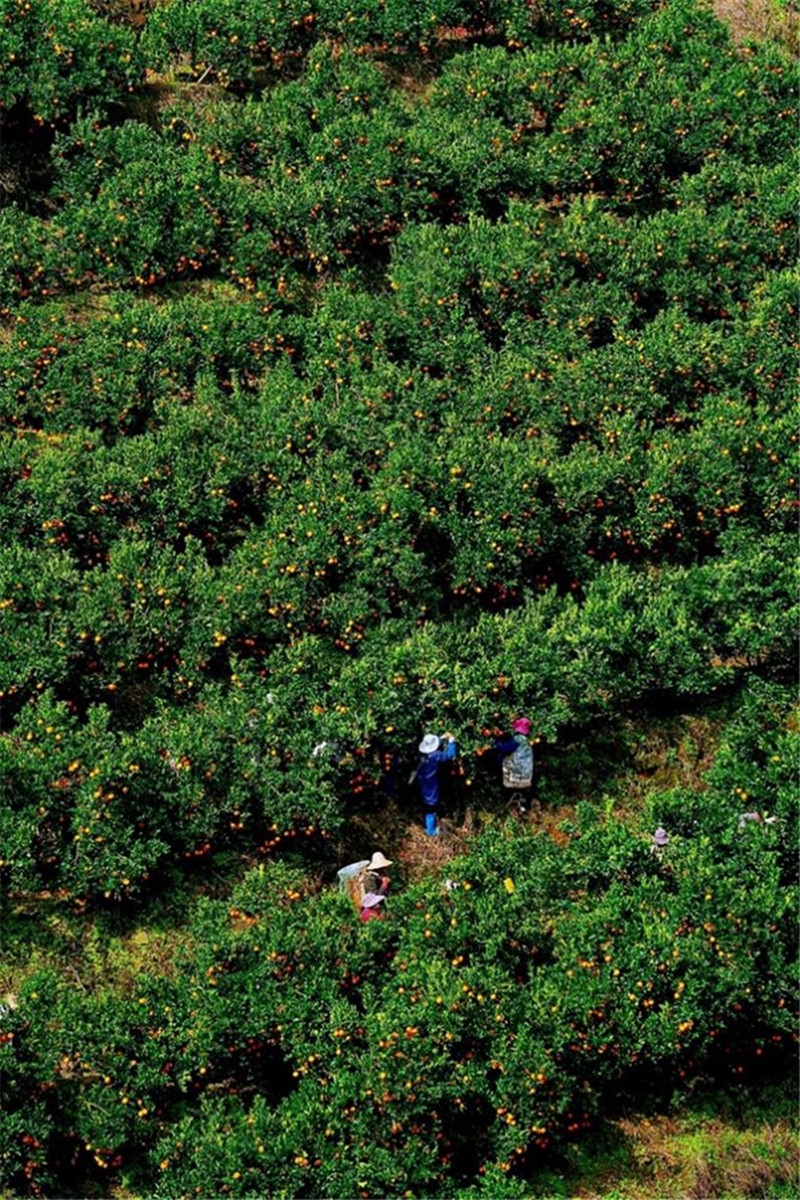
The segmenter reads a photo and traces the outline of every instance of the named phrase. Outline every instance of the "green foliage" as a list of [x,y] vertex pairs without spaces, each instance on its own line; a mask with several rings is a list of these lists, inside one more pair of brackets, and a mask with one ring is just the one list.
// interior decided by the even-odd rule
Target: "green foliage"
[[[743,59],[727,41],[717,20],[670,4],[620,43],[539,44],[515,53],[479,45],[452,57],[415,110],[388,88],[385,73],[355,50],[321,41],[309,52],[300,77],[241,104],[216,101],[199,114],[173,106],[157,130],[132,119],[110,129],[86,118],[58,138],[51,154],[50,218],[9,216],[1,226],[6,264],[0,282],[0,303],[90,285],[147,287],[224,266],[245,290],[284,271],[315,275],[382,260],[400,232],[426,218],[458,235],[465,222],[495,272],[500,262],[490,232],[479,233],[474,218],[501,219],[521,287],[501,286],[516,323],[538,317],[558,326],[575,323],[594,346],[631,321],[647,321],[672,301],[702,320],[731,317],[767,269],[779,270],[793,262],[787,235],[794,209],[793,122],[795,100],[789,68],[776,50],[758,49]],[[470,280],[467,313],[496,350],[508,332]],[[156,8],[152,20],[171,12],[208,16],[207,5],[175,5]],[[536,273],[527,269],[532,232],[548,249]],[[462,307],[445,294],[436,297],[454,324],[461,324]],[[626,92],[618,82],[631,77],[640,85]],[[650,220],[624,221],[633,213]]]
[[253,60],[268,58],[272,54],[303,48],[308,45],[315,26],[316,16],[312,6],[299,0],[282,0],[278,3],[251,3],[246,0],[169,0],[149,14],[144,40],[144,52],[156,66],[164,65],[172,59],[184,56],[193,69],[202,71],[212,64],[223,83],[250,78]]
[[[660,859],[646,837],[607,819],[553,841],[544,833],[512,836],[502,828],[481,836],[467,857],[448,865],[448,882],[431,878],[390,898],[388,919],[362,926],[348,900],[330,888],[317,892],[300,873],[278,864],[249,872],[227,902],[200,902],[187,946],[170,980],[138,976],[125,993],[82,994],[50,977],[32,978],[19,998],[6,1048],[13,1114],[18,1092],[35,1094],[45,1121],[58,1121],[104,1169],[123,1164],[133,1186],[164,1195],[269,1194],[282,1186],[293,1194],[382,1194],[485,1186],[497,1175],[499,1194],[513,1194],[550,1152],[592,1125],[616,1092],[644,1074],[669,1082],[716,1065],[738,1080],[794,1033],[789,1008],[794,960],[792,879],[781,876],[781,855],[794,843],[797,816],[782,807],[779,825],[737,829],[737,802],[729,795],[730,754],[750,754],[738,735],[770,711],[773,728],[756,736],[768,759],[787,736],[786,692],[757,687],[730,726],[730,738],[701,793],[657,810],[672,838]],[[694,820],[688,825],[684,808],[693,801]],[[7,1142],[20,1145],[13,1125]]]
[[0,118],[16,109],[22,110],[38,124],[53,124],[73,117],[79,108],[88,104],[104,108],[118,101],[141,80],[145,67],[132,31],[96,16],[85,0],[3,0],[0,6],[0,61],[3,65],[0,87]]
[[318,0],[314,4],[291,0],[270,4],[240,0],[166,0],[149,14],[143,45],[148,58],[159,66],[184,61],[192,72],[204,73],[212,68],[221,84],[241,85],[252,80],[259,65],[281,60],[285,54],[301,54],[325,39],[360,51],[419,48],[423,53],[453,31],[479,37],[487,34],[499,37],[512,49],[539,43],[542,38],[584,41],[593,36],[619,37],[654,9],[653,0],[626,0],[614,3],[592,0],[569,8],[558,0],[533,6],[521,0],[445,0],[434,7],[422,0],[372,0],[355,6],[347,0]]
[[200,270],[215,258],[214,245],[220,223],[218,173],[214,165],[190,145],[172,146],[146,125],[130,121],[117,128],[97,129],[91,120],[76,122],[68,134],[58,138],[54,147],[55,197],[65,205],[59,218],[63,230],[60,250],[70,264],[64,282],[77,284],[99,278],[111,283],[150,283]]
[[[0,780],[0,886],[21,911],[44,895],[109,928],[222,861],[255,863],[229,901],[202,901],[170,969],[80,982],[45,973],[23,982],[0,1016],[2,1181],[17,1195],[122,1187],[143,1195],[530,1195],[546,1157],[583,1133],[615,1095],[658,1075],[674,1087],[697,1071],[747,1073],[789,1045],[796,865],[796,724],[784,686],[795,666],[797,435],[790,390],[797,354],[793,83],[784,55],[763,45],[737,50],[716,18],[691,4],[446,4],[301,5],[173,0],[154,6],[141,35],[92,15],[76,0],[15,3],[0,23],[4,132],[40,117],[30,195],[12,178],[0,224]],[[362,925],[347,901],[325,886],[355,813],[393,805],[414,821],[418,796],[407,782],[423,730],[452,729],[460,755],[444,782],[445,804],[494,814],[501,798],[492,743],[522,711],[532,715],[544,800],[575,800],[574,764],[592,759],[635,709],[679,707],[726,696],[731,710],[713,763],[689,786],[651,793],[623,825],[604,817],[604,797],[586,789],[574,823],[537,835],[490,828],[447,873],[390,896],[387,920]],[[172,73],[127,107],[117,105],[146,63]],[[649,846],[657,824],[671,835],[660,857]]]

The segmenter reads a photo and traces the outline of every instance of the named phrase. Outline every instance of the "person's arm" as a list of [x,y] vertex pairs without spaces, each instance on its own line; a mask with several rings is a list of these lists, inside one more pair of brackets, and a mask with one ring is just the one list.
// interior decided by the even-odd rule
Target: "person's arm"
[[518,742],[515,736],[510,735],[497,739],[494,748],[496,752],[500,757],[504,757],[514,752],[518,746]]
[[450,761],[456,756],[457,750],[456,742],[452,735],[445,735],[449,737],[445,750],[440,752],[441,756],[440,761]]

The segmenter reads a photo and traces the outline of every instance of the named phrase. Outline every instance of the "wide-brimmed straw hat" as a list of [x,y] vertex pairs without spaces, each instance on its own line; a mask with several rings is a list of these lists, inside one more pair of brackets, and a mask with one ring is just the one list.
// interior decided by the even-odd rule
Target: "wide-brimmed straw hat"
[[385,858],[381,851],[379,851],[374,853],[368,865],[368,870],[380,870],[388,867],[392,865],[392,861]]
[[381,903],[382,903],[385,897],[383,895],[375,893],[366,893],[362,900],[362,907],[367,909],[375,907]]
[[437,750],[439,746],[439,736],[428,732],[423,738],[419,745],[419,751],[423,754],[429,754]]

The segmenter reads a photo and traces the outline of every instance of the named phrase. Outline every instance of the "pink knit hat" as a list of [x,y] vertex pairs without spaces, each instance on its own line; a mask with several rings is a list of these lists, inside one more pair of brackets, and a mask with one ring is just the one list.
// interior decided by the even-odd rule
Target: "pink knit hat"
[[515,720],[512,725],[513,732],[522,734],[524,736],[529,736],[532,726],[531,722],[527,717],[522,717]]

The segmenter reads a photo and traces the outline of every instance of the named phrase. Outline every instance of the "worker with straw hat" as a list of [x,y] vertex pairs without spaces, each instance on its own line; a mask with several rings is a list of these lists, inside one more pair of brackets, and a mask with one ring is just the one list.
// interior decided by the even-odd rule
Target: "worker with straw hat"
[[438,835],[437,812],[439,797],[439,780],[438,773],[441,765],[452,760],[455,756],[457,751],[455,739],[451,733],[445,733],[441,739],[435,734],[427,733],[419,744],[421,758],[416,774],[422,796],[425,812],[425,832],[430,836]]
[[387,872],[393,861],[388,860],[381,851],[376,851],[363,871],[362,878],[363,890],[367,893],[373,893],[385,896],[389,889],[391,880]]

